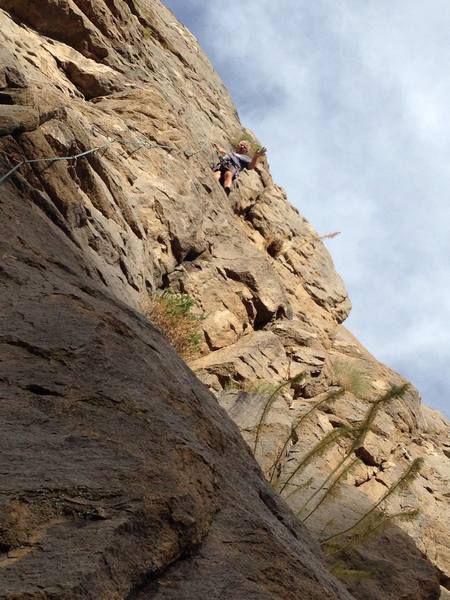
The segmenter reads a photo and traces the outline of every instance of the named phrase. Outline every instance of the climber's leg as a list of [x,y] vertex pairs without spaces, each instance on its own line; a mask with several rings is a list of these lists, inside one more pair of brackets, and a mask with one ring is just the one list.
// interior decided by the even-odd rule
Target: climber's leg
[[230,193],[233,179],[233,172],[229,170],[226,170],[224,176],[224,181],[223,186],[225,191],[227,195]]
[[215,179],[216,179],[219,183],[222,175],[221,170],[217,170],[216,172],[215,170],[213,174]]

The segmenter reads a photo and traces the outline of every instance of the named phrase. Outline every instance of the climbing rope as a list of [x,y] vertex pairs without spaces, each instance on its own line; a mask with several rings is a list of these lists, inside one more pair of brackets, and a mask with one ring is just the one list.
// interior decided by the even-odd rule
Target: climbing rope
[[34,159],[25,159],[21,161],[0,177],[0,186],[10,177],[23,166],[38,163],[52,163],[58,161],[63,161],[78,160],[78,159],[103,150],[105,151],[116,142],[123,145],[131,145],[135,144],[138,146],[133,152],[137,152],[140,148],[144,147],[147,149],[159,148],[178,153],[184,153],[187,158],[190,158],[203,150],[207,144],[206,141],[197,151],[191,152],[174,147],[155,143],[153,144],[149,142],[135,139],[126,141],[120,140],[116,138],[107,142],[107,143],[94,147],[85,151],[74,155],[59,157],[60,156],[49,157],[45,157]]
[[1,185],[20,168],[24,165],[28,164],[32,164],[44,162],[52,163],[53,162],[65,160],[75,160],[82,157],[93,153],[106,148],[112,144],[108,143],[91,149],[84,152],[69,156],[61,157],[47,157],[36,159],[25,159],[18,163],[0,178],[0,185]]

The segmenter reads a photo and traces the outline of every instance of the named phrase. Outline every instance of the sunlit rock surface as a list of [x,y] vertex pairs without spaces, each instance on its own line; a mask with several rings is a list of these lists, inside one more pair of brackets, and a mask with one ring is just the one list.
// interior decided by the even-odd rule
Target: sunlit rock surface
[[[78,159],[22,165],[0,188],[1,375],[0,598],[185,599],[202,598],[351,598],[350,594],[326,571],[317,543],[267,484],[251,455],[252,450],[267,476],[297,417],[334,388],[337,371],[357,371],[367,384],[362,397],[349,392],[314,412],[282,454],[277,486],[314,443],[335,427],[360,423],[370,403],[402,378],[376,361],[342,325],[351,308],[346,290],[320,237],[273,182],[265,160],[256,171],[243,174],[229,198],[212,178],[211,165],[217,158],[212,142],[226,147],[244,131],[230,97],[192,35],[157,0],[0,0],[0,176],[25,158],[68,157],[99,149]],[[418,519],[387,528],[368,546],[353,548],[346,560],[355,569],[370,571],[369,579],[344,582],[354,598],[433,599],[450,584],[449,425],[438,413],[422,407],[417,392],[413,389],[381,410],[359,453],[362,461],[333,502],[326,503],[306,522],[315,537],[341,530],[370,508],[417,456],[426,459],[420,475],[392,509],[420,508]],[[189,365],[212,391],[241,430],[248,447],[224,411],[146,319],[142,309],[152,294],[163,287],[188,293],[197,302],[202,349]],[[344,449],[336,444],[293,483],[303,486],[305,476],[314,486],[336,466]],[[261,419],[271,389],[302,372],[307,376],[298,386],[285,386]],[[302,491],[287,498],[295,513],[302,503]]]

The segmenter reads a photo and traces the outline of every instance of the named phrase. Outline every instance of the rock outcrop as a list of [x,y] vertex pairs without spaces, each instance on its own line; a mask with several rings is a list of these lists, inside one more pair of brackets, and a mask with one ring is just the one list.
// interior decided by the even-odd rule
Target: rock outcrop
[[[319,545],[263,477],[251,451],[276,488],[320,437],[336,428],[361,422],[371,402],[403,379],[376,361],[342,325],[351,308],[346,291],[319,236],[272,181],[266,163],[243,175],[229,199],[212,178],[210,165],[216,158],[211,142],[227,145],[244,131],[229,95],[191,34],[156,0],[0,0],[0,176],[20,165],[0,186],[1,382],[0,598],[182,599],[205,598],[360,598],[430,600],[450,586],[449,424],[437,413],[423,407],[413,387],[382,408],[358,452],[361,463],[348,475],[339,497],[316,511],[307,524],[317,538],[340,531],[370,508],[418,456],[426,459],[419,476],[391,508],[398,512],[417,506],[421,514],[411,522],[392,524],[377,537],[342,554],[346,568],[371,575],[340,584],[325,568]],[[200,353],[190,364],[203,383],[185,366],[142,311],[155,290],[169,288],[191,295],[202,315]],[[345,447],[338,443],[291,482],[300,490],[286,499],[298,512],[304,488],[312,488],[339,463]],[[299,417],[355,371],[364,383],[364,394],[347,385],[346,393],[320,405],[296,436],[291,433]],[[267,407],[268,387],[297,378]],[[274,480],[270,471],[288,436]],[[217,399],[240,428],[247,445]]]

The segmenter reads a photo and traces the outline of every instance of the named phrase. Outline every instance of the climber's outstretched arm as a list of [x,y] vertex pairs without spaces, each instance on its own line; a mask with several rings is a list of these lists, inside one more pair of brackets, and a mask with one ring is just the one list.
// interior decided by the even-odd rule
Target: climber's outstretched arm
[[265,156],[267,149],[264,147],[256,151],[248,168],[249,169],[254,169],[260,157]]
[[214,143],[215,144],[213,144],[216,149],[220,155],[224,155],[228,153],[227,152],[225,149]]

